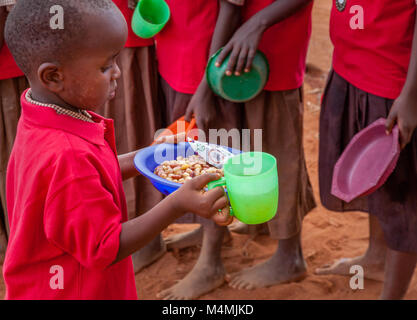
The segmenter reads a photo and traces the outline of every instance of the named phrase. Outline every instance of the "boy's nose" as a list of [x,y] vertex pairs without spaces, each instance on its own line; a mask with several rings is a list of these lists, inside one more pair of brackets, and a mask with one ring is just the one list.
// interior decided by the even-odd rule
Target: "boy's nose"
[[113,79],[119,79],[121,76],[121,71],[117,63],[116,62],[113,74]]

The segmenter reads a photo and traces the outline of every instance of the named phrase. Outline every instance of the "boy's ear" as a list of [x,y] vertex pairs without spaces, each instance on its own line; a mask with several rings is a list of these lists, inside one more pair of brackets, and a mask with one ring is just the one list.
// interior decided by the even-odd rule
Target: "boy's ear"
[[38,69],[38,78],[42,85],[47,89],[52,92],[57,93],[64,89],[64,77],[62,72],[61,72],[56,64],[47,62],[40,65]]

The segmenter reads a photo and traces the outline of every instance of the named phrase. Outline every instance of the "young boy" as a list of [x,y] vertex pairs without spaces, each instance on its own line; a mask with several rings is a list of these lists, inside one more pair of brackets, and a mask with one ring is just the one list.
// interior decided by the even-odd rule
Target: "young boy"
[[[117,158],[115,143],[113,121],[105,119],[90,111],[98,109],[115,96],[117,81],[121,74],[116,60],[126,41],[127,27],[124,17],[111,0],[19,0],[6,22],[6,41],[18,65],[29,79],[30,87],[22,96],[22,115],[19,121],[17,136],[8,167],[7,178],[7,201],[10,226],[10,237],[3,270],[6,287],[6,299],[136,299],[136,292],[131,254],[145,245],[173,221],[186,212],[192,212],[207,218],[228,203],[220,187],[202,195],[201,190],[210,181],[217,179],[219,175],[204,175],[190,181],[145,214],[128,221],[122,181],[137,174],[133,164],[134,152]],[[64,10],[65,29],[50,29],[51,7],[58,5]]]
[[306,63],[306,55],[311,32],[311,18],[312,2],[307,0],[274,1],[270,0],[246,0],[243,12],[244,23],[235,33],[218,58],[217,65],[221,64],[225,57],[230,54],[226,75],[234,73],[238,75],[249,70],[257,48],[265,53],[270,65],[270,77],[263,92],[251,101],[245,103],[244,110],[241,115],[246,126],[253,133],[255,129],[262,129],[262,150],[272,154],[278,159],[278,168],[280,187],[278,210],[276,217],[268,223],[269,232],[271,237],[278,240],[276,252],[271,258],[260,264],[232,275],[228,276],[229,286],[239,289],[251,289],[299,280],[306,275],[306,264],[303,257],[301,243],[301,230],[304,216],[316,206],[306,167],[303,146],[303,79]]
[[[121,70],[122,75],[118,82],[115,98],[107,103],[104,107],[96,111],[102,116],[113,119],[115,123],[116,142],[118,154],[128,153],[150,145],[154,139],[155,131],[162,126],[161,112],[157,110],[158,104],[158,82],[155,47],[153,39],[142,39],[134,34],[131,27],[131,22],[133,14],[133,6],[136,1],[120,0],[113,0],[125,17],[128,27],[128,37],[124,48],[117,59],[117,63]],[[128,209],[128,218],[131,219],[146,212],[162,200],[162,194],[157,191],[146,177],[140,175],[123,183]],[[132,255],[135,273],[155,261],[165,253],[165,245],[161,236],[158,236],[144,248]]]
[[[415,131],[417,124],[417,39],[416,4],[414,0],[384,1],[336,1],[332,9],[330,27],[331,38],[334,45],[333,64],[323,98],[320,125],[319,177],[321,200],[326,207],[335,211],[362,211],[369,212],[370,230],[369,248],[363,256],[350,259],[343,259],[332,265],[316,270],[320,274],[349,274],[351,265],[359,265],[364,268],[365,277],[385,281],[381,299],[401,299],[405,295],[416,265],[417,253],[417,141]],[[345,203],[330,194],[334,165],[353,136],[379,118],[387,118],[387,135],[391,132],[394,124],[398,124],[402,151],[396,168],[383,187],[369,196]]]
[[18,120],[20,116],[20,97],[23,91],[28,88],[28,83],[22,72],[17,66],[8,48],[4,42],[4,28],[8,12],[12,7],[15,2],[14,0],[0,0],[0,126],[2,134],[0,140],[0,234],[0,264],[3,260],[7,245],[8,221],[7,222],[6,199],[5,189],[6,187],[6,172],[8,160],[10,155],[16,134]]
[[[166,0],[171,9],[171,19],[161,33],[156,36],[158,64],[162,87],[165,98],[166,126],[185,114],[189,122],[193,113],[195,114],[198,128],[204,131],[208,140],[208,128],[223,128],[228,130],[241,128],[240,119],[234,116],[239,112],[240,105],[215,97],[205,80],[205,70],[209,57],[225,44],[239,24],[239,0],[188,0],[184,1]],[[189,274],[174,286],[160,293],[160,297],[167,299],[194,299],[218,287],[224,283],[225,272],[221,259],[221,246],[227,228],[218,226],[212,221],[205,220],[190,214],[175,222],[192,223],[201,223],[202,227],[190,233],[179,235],[166,239],[168,248],[181,248],[197,244],[202,242],[202,248],[197,263]]]

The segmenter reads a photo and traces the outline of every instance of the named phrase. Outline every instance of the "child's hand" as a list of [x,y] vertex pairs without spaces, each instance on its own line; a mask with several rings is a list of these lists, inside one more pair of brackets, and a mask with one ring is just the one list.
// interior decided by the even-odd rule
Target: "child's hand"
[[402,149],[410,142],[415,129],[417,126],[417,93],[412,93],[408,94],[402,94],[395,100],[388,117],[386,123],[386,128],[387,134],[390,134],[395,124],[397,123],[399,128],[400,136],[400,144]]
[[186,133],[184,132],[182,132],[176,135],[163,136],[158,138],[155,140],[155,144],[169,143],[170,144],[176,144],[180,142],[185,142],[186,138]]
[[197,127],[203,131],[208,137],[208,131],[210,127],[216,118],[216,112],[214,98],[213,94],[204,79],[203,81],[191,99],[186,111],[185,120],[190,122],[193,114],[195,115]]
[[220,175],[216,174],[204,174],[188,181],[170,196],[175,197],[175,205],[178,210],[183,213],[192,212],[204,218],[210,218],[228,205],[228,200],[222,187],[217,187],[205,193],[202,192],[204,188],[209,182],[220,179]]
[[231,76],[233,73],[237,76],[241,75],[243,68],[245,72],[249,72],[264,30],[260,25],[258,19],[251,19],[241,26],[235,33],[228,43],[223,49],[216,62],[216,66],[220,67],[227,56],[231,53],[229,61],[226,70],[226,75]]

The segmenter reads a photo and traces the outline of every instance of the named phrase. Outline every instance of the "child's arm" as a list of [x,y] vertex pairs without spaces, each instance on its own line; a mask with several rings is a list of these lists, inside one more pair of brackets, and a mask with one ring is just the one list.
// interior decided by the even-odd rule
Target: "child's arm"
[[122,223],[123,209],[119,197],[106,176],[101,175],[94,161],[80,153],[76,153],[71,149],[60,153],[60,157],[56,160],[48,187],[48,193],[45,200],[42,219],[45,236],[52,245],[72,256],[84,266],[90,268],[105,268],[129,255],[143,246],[177,218],[186,212],[193,212],[206,218],[211,218],[218,210],[227,206],[228,201],[223,188],[214,189],[204,194],[200,193],[204,186],[210,181],[221,178],[216,174],[203,175],[190,180],[148,212],[138,218]]
[[241,17],[241,7],[231,3],[226,0],[220,0],[220,7],[218,17],[212,39],[210,47],[210,56],[217,52],[220,48],[226,44],[238,27],[240,23]]
[[5,6],[1,6],[0,9],[0,50],[3,46],[4,42],[4,32],[5,24],[7,16],[7,10]]
[[149,211],[146,213],[134,219],[128,221],[122,224],[122,230],[120,234],[120,240],[118,253],[114,263],[119,262],[144,246],[148,243],[164,229],[175,220],[187,212],[192,212],[205,218],[209,218],[228,205],[228,201],[221,187],[213,189],[204,194],[200,192],[208,182],[219,179],[218,174],[207,174],[198,177],[186,182],[180,189],[170,195]]
[[[207,133],[209,127],[211,123],[216,117],[216,111],[213,107],[213,98],[214,96],[206,81],[206,77],[204,76],[196,92],[190,102],[186,111],[185,120],[190,122],[193,114],[195,114],[196,118],[197,127]],[[227,43],[230,38],[240,23],[240,7],[230,3],[226,0],[221,0],[219,13],[210,48],[210,56]]]
[[263,33],[271,26],[287,18],[312,1],[313,0],[281,0],[275,2],[262,10],[252,17],[238,29],[219,56],[216,62],[216,66],[220,66],[226,57],[231,53],[229,62],[225,73],[230,76],[234,71],[237,76],[241,73],[244,67],[245,73],[249,71],[254,57]]
[[139,174],[134,165],[134,158],[136,154],[138,151],[128,153],[124,154],[118,156],[119,164],[121,170],[122,176],[122,181],[138,176]]
[[399,97],[394,102],[386,122],[387,134],[391,133],[393,126],[397,123],[399,128],[401,148],[404,148],[411,140],[414,131],[417,126],[417,16],[416,18],[412,49],[409,67],[405,84]]

